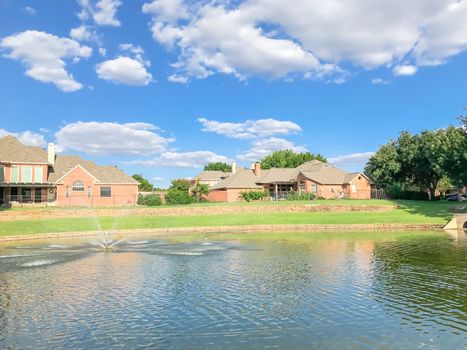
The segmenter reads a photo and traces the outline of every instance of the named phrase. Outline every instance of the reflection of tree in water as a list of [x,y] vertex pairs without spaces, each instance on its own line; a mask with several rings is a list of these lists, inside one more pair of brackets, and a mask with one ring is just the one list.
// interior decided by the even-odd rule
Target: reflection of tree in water
[[418,329],[429,327],[439,330],[445,330],[458,334],[467,331],[467,241],[453,242],[451,238],[436,235],[432,237],[406,238],[394,241],[377,244],[374,253],[374,284],[372,290],[374,299],[379,302],[393,314],[401,317],[401,323],[407,323]]

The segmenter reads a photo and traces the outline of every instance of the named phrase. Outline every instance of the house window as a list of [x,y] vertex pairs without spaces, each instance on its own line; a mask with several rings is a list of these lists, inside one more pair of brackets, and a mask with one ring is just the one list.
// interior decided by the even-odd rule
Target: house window
[[21,182],[24,183],[32,183],[32,166],[22,166],[21,171]]
[[85,187],[82,181],[75,181],[73,184],[72,191],[77,192],[83,192],[85,189]]
[[311,191],[312,193],[316,193],[318,192],[317,189],[318,189],[316,184],[312,184],[311,187]]
[[65,198],[70,198],[70,187],[68,186],[66,186],[65,191]]
[[306,183],[304,182],[300,182],[300,191],[302,192],[306,192]]
[[2,165],[0,165],[0,183],[3,183],[4,181],[4,166]]
[[35,166],[34,169],[34,183],[42,183],[43,181],[43,167],[41,166]]
[[351,191],[352,193],[356,193],[357,191],[357,186],[354,184],[352,184],[351,187]]
[[100,197],[111,197],[112,193],[111,195],[111,187],[100,187]]
[[19,166],[14,165],[11,167],[10,174],[10,182],[14,183],[18,183],[19,181]]
[[92,194],[92,190],[91,187],[87,187],[87,194],[88,198],[91,198]]

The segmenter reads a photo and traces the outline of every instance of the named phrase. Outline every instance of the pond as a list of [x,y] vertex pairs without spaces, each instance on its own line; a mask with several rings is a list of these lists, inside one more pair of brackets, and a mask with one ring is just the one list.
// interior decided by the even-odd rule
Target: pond
[[0,244],[0,348],[42,349],[61,348],[92,349],[119,348],[196,349],[257,349],[261,348],[308,349],[464,349],[467,342],[467,240],[463,234],[454,237],[442,232],[422,232],[396,233],[380,233],[238,234],[201,234],[173,237],[113,237],[119,241],[110,249],[101,249],[98,238],[58,239],[51,241],[27,241]]

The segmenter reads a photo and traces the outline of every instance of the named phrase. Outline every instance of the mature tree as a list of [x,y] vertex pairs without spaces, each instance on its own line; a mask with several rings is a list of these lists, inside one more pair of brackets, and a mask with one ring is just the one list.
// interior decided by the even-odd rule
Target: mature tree
[[207,195],[209,192],[209,186],[206,184],[201,183],[198,181],[197,181],[194,187],[191,188],[191,191],[197,202],[199,202],[203,199],[203,195]]
[[167,204],[187,204],[192,203],[193,200],[189,193],[191,184],[189,180],[183,179],[176,179],[171,182],[171,185],[166,194],[166,200]]
[[326,158],[319,154],[315,155],[309,152],[301,153],[297,153],[292,150],[278,150],[265,157],[261,161],[261,166],[263,169],[278,168],[294,168],[312,160],[319,160],[323,162],[327,162]]
[[231,172],[232,170],[231,165],[228,164],[224,162],[211,162],[213,163],[208,163],[204,168],[205,171],[214,171]]
[[398,152],[394,142],[391,141],[387,144],[382,146],[367,162],[364,172],[372,177],[372,178],[379,187],[385,187],[391,184],[398,179],[400,173],[401,167],[398,156]]
[[131,176],[141,184],[138,187],[139,191],[144,192],[149,192],[153,191],[153,185],[146,179],[141,175],[139,174],[135,174],[135,175]]

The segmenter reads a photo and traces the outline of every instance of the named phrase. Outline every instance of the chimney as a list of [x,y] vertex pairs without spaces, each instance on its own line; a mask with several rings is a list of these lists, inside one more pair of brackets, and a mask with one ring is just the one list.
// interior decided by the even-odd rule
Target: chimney
[[232,163],[231,168],[231,172],[232,174],[236,174],[237,170],[237,165],[235,161],[233,162]]
[[48,146],[48,164],[53,165],[55,161],[55,145],[53,143],[49,143]]
[[253,164],[253,171],[255,176],[258,177],[260,176],[261,171],[261,167],[260,162],[256,162],[254,163]]

